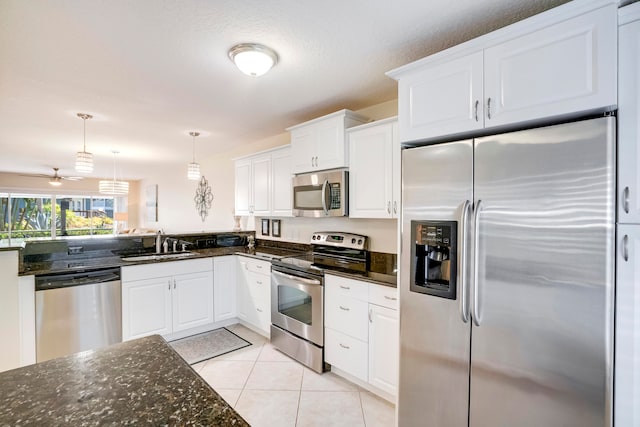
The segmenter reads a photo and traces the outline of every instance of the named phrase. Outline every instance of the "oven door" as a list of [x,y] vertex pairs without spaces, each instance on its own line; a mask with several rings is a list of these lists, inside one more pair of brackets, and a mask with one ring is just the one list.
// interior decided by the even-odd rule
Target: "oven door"
[[300,337],[312,342],[319,346],[323,346],[324,327],[323,322],[323,288],[321,279],[303,277],[279,271],[272,270],[271,277],[271,318],[272,324]]

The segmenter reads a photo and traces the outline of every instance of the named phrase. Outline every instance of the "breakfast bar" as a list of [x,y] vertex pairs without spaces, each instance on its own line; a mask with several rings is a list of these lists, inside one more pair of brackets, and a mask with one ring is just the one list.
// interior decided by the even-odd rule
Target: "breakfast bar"
[[158,334],[94,350],[88,351],[0,373],[0,425],[117,425],[121,424],[231,426],[249,426],[247,422],[240,417]]

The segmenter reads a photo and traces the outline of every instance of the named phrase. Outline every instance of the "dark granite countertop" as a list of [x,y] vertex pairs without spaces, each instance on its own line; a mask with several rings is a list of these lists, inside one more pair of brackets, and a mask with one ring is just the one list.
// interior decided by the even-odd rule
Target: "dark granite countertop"
[[35,425],[55,425],[84,426],[143,424],[148,425],[249,426],[158,334],[96,350],[84,352],[0,373],[0,426]]
[[33,275],[69,272],[89,271],[99,269],[113,267],[119,267],[162,262],[167,262],[228,255],[242,255],[251,256],[260,259],[269,259],[272,257],[266,257],[260,254],[269,254],[273,256],[292,256],[300,253],[299,251],[295,251],[279,248],[261,247],[251,250],[243,246],[233,246],[193,250],[191,256],[177,259],[171,258],[159,260],[139,261],[123,261],[120,256],[108,256],[92,258],[81,258],[75,259],[71,258],[63,260],[24,263],[19,275]]

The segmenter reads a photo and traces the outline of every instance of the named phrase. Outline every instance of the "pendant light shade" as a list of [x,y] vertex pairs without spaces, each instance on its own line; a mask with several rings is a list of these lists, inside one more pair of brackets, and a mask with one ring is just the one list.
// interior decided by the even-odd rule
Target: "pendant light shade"
[[195,138],[201,134],[198,132],[189,132],[189,135],[193,137],[193,157],[192,162],[188,164],[187,177],[190,180],[199,180],[201,175],[200,170],[200,165],[195,162]]
[[129,190],[129,183],[125,181],[119,180],[116,179],[116,155],[120,152],[116,151],[112,151],[114,155],[114,171],[113,180],[103,180],[99,181],[99,191],[101,194],[114,195],[124,195],[128,194]]
[[278,56],[274,50],[266,46],[255,43],[242,43],[231,48],[228,53],[229,57],[242,72],[251,76],[260,76],[268,72],[278,61]]
[[75,168],[76,172],[81,173],[91,173],[93,170],[93,157],[92,153],[86,151],[86,120],[90,119],[94,116],[88,114],[82,113],[77,113],[77,116],[83,120],[84,135],[83,138],[83,151],[77,152],[76,157]]

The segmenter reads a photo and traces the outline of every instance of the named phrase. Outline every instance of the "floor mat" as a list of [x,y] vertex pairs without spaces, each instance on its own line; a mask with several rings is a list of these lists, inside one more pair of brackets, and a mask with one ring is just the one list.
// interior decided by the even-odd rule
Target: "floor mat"
[[184,338],[173,341],[169,343],[180,355],[184,359],[190,364],[193,364],[225,354],[245,347],[252,344],[225,328],[221,328],[215,330]]

